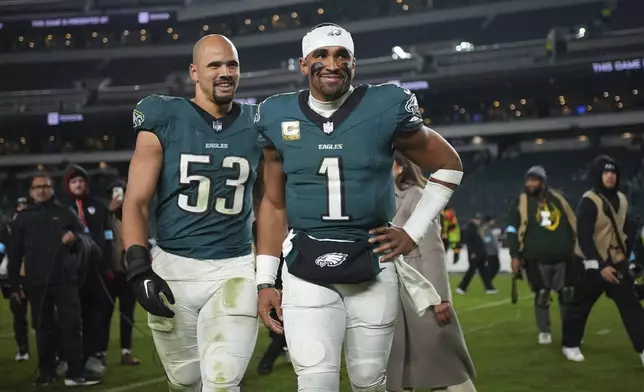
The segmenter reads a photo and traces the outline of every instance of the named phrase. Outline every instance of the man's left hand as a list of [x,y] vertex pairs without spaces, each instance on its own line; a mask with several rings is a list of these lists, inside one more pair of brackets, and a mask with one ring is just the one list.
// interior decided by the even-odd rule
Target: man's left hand
[[416,244],[402,227],[392,225],[388,227],[379,227],[370,231],[369,234],[377,236],[369,239],[369,242],[373,244],[378,243],[381,245],[373,251],[375,254],[382,254],[388,252],[380,257],[380,262],[389,262],[394,260],[399,256],[408,253],[416,247]]
[[73,233],[69,231],[65,233],[62,238],[62,243],[65,245],[69,245],[74,243],[75,239],[75,237]]

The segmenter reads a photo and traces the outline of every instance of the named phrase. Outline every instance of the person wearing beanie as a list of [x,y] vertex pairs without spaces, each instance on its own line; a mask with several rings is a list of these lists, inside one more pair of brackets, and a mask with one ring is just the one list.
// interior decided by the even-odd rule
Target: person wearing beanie
[[116,301],[118,299],[118,312],[120,316],[120,331],[121,365],[136,366],[141,362],[132,354],[132,335],[136,302],[134,289],[127,281],[123,260],[125,253],[121,234],[122,208],[126,185],[124,180],[115,180],[107,187],[105,196],[110,200],[108,208],[111,213],[111,226],[114,232],[114,250],[112,260],[107,260],[107,266],[104,275],[109,277],[104,281],[109,294],[108,302],[99,318],[99,341],[98,345],[99,357],[105,365],[110,336],[111,323]]
[[86,170],[79,165],[70,165],[65,172],[65,189],[71,200],[71,206],[78,216],[85,228],[86,233],[90,234],[94,242],[100,249],[102,254],[97,258],[92,258],[86,268],[86,272],[80,286],[80,291],[83,326],[83,346],[84,356],[88,370],[98,373],[106,371],[99,354],[99,318],[104,313],[109,301],[104,282],[114,276],[108,272],[108,266],[113,256],[113,242],[114,236],[111,218],[112,214],[103,202],[90,194],[90,179]]
[[644,366],[644,312],[629,269],[629,245],[626,234],[628,225],[627,221],[628,203],[624,194],[619,191],[620,176],[619,167],[612,158],[603,155],[596,158],[592,163],[588,177],[591,182],[591,189],[585,192],[577,207],[578,229],[578,245],[575,251],[579,265],[583,265],[584,271],[577,284],[572,304],[563,322],[563,337],[562,352],[568,360],[579,362],[586,360],[579,347],[583,338],[586,323],[590,312],[595,303],[604,292],[615,302],[633,347],[640,357]]
[[526,172],[524,188],[516,202],[511,208],[506,232],[509,243],[513,274],[519,273],[523,264],[527,273],[527,277],[535,296],[534,304],[539,344],[548,344],[552,343],[550,314],[551,292],[557,292],[560,316],[563,320],[568,305],[573,299],[573,265],[572,260],[575,243],[576,219],[569,203],[562,193],[548,186],[546,170],[540,166],[533,166]]

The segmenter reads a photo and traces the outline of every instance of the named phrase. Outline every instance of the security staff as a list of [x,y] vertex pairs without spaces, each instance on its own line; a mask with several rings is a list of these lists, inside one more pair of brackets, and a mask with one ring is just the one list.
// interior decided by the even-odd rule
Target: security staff
[[461,246],[461,233],[457,218],[454,209],[448,207],[443,210],[440,215],[441,229],[441,236],[446,252],[451,248],[453,251],[453,263],[455,264],[459,261]]
[[539,344],[548,344],[552,343],[550,315],[551,290],[558,293],[560,316],[563,320],[568,304],[572,301],[573,285],[573,265],[572,261],[575,242],[576,218],[568,202],[562,194],[548,186],[546,170],[540,166],[533,166],[526,172],[524,190],[510,210],[508,226],[506,230],[512,261],[512,269],[514,273],[519,272],[522,261],[526,269],[528,280],[535,295],[534,302]]
[[[92,249],[92,242],[83,235],[84,228],[74,213],[67,207],[60,204],[53,198],[52,181],[47,175],[39,174],[31,180],[30,195],[35,203],[18,213],[11,225],[8,268],[12,297],[17,301],[22,301],[20,271],[22,262],[24,264],[25,276],[22,282],[25,290],[30,294],[32,321],[36,330],[40,374],[34,384],[42,386],[50,384],[54,379],[55,357],[57,348],[61,351],[69,364],[65,382],[65,386],[80,386],[99,384],[100,379],[84,371],[82,351],[80,300],[78,294],[78,272],[80,266]],[[59,325],[56,329],[56,319]]]
[[595,185],[584,194],[577,208],[578,230],[578,246],[575,252],[584,269],[576,288],[573,302],[564,319],[563,328],[564,334],[562,352],[567,359],[578,362],[586,360],[579,348],[589,313],[598,298],[605,292],[616,304],[635,351],[639,354],[644,366],[644,312],[637,296],[632,276],[629,272],[628,257],[629,253],[626,235],[628,203],[624,194],[619,191],[619,169],[613,158],[603,155],[596,158],[591,165],[589,178]]
[[115,307],[115,303],[118,299],[118,310],[120,322],[121,365],[137,366],[140,362],[132,353],[132,335],[136,302],[133,286],[128,284],[123,262],[125,253],[121,236],[122,207],[126,186],[125,182],[117,180],[107,188],[107,195],[111,200],[108,208],[112,214],[112,226],[114,233],[114,246],[113,259],[106,269],[104,276],[104,282],[110,296],[106,307],[99,320],[99,351],[98,356],[105,366],[107,349],[109,343],[111,322]]
[[[29,333],[27,316],[28,308],[28,298],[23,288],[22,290],[24,275],[24,264],[21,264],[20,273],[20,289],[19,301],[14,297],[10,295],[11,288],[7,281],[6,289],[3,285],[3,296],[7,297],[10,301],[10,307],[13,318],[14,337],[17,345],[17,350],[15,360],[19,362],[29,360],[29,341],[28,337]],[[5,225],[0,226],[0,261],[5,257],[7,244],[10,242],[10,228],[9,224]],[[27,208],[27,197],[18,197],[12,221],[17,215],[17,213]]]
[[72,207],[79,217],[85,228],[102,252],[102,257],[98,260],[90,260],[86,273],[80,287],[81,306],[83,322],[83,344],[86,366],[90,371],[102,373],[106,370],[99,356],[101,335],[100,321],[109,305],[109,298],[105,286],[101,281],[108,273],[113,255],[113,241],[114,237],[111,219],[112,214],[102,200],[89,195],[89,175],[81,166],[73,165],[66,170],[65,179],[66,191],[73,200]]

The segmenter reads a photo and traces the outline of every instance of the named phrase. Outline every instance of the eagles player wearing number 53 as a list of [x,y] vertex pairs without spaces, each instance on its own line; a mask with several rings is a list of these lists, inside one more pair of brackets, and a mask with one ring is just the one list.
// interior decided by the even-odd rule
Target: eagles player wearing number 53
[[[195,84],[195,99],[151,95],[139,102],[134,112],[134,128],[138,132],[136,148],[130,164],[128,187],[124,201],[122,230],[126,253],[128,279],[134,286],[138,302],[149,312],[148,319],[157,351],[163,363],[171,391],[237,391],[254,349],[257,335],[257,297],[252,250],[252,189],[261,152],[253,123],[256,107],[233,102],[240,75],[237,50],[228,39],[219,35],[210,35],[201,39],[194,47],[190,75]],[[157,245],[150,254],[148,247],[148,205],[155,194],[158,201],[154,211],[157,227]]]
[[[424,126],[415,95],[393,84],[351,86],[356,64],[352,36],[338,25],[326,24],[314,27],[302,40],[301,72],[309,78],[309,90],[270,97],[259,106],[255,121],[264,140],[264,194],[258,214],[257,280],[259,293],[259,314],[266,326],[281,333],[281,326],[270,319],[269,312],[274,307],[282,318],[289,351],[298,379],[298,391],[339,392],[340,356],[344,342],[347,369],[354,391],[380,392],[385,390],[387,365],[399,303],[399,284],[410,296],[418,313],[441,302],[435,290],[421,275],[403,262],[401,255],[413,249],[445,206],[463,176],[459,155],[441,136]],[[422,168],[433,173],[418,205],[403,228],[387,225],[396,212],[391,167],[395,148]],[[283,243],[287,233],[287,222],[294,229],[288,239],[293,247],[285,256],[283,272],[283,298],[273,289]]]

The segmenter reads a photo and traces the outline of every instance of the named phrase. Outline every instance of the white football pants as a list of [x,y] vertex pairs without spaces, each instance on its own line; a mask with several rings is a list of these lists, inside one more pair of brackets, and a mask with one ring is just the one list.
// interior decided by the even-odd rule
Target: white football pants
[[174,255],[154,247],[152,269],[169,284],[175,298],[175,304],[170,307],[176,313],[172,319],[148,315],[148,323],[151,329],[157,351],[161,359],[172,391],[198,392],[207,391],[238,392],[240,383],[254,351],[258,331],[257,310],[257,292],[255,280],[254,258],[252,254],[232,259],[212,260],[197,260]]
[[282,301],[285,335],[291,358],[298,380],[298,392],[339,392],[339,379],[342,346],[344,341],[346,364],[353,391],[358,392],[384,392],[386,384],[386,370],[393,337],[394,324],[397,316],[399,296],[397,274],[393,263],[382,264],[386,269],[379,274],[374,282],[354,285],[340,284],[327,287],[314,284],[295,277],[288,272],[287,265],[283,266],[283,297]]

